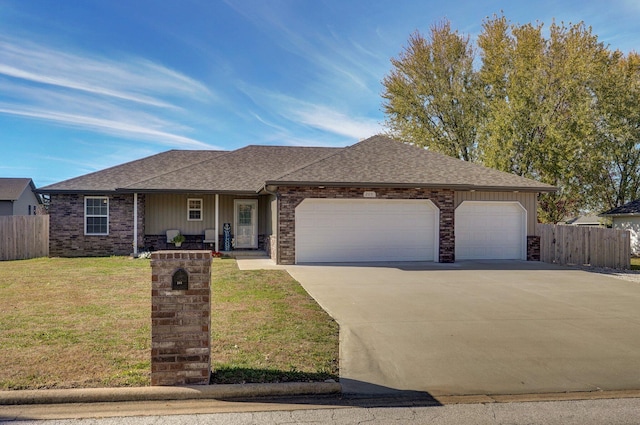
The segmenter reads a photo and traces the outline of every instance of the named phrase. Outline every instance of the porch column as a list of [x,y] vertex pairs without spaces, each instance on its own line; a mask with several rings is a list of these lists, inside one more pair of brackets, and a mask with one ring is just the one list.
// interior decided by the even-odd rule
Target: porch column
[[215,193],[215,251],[219,253],[219,195]]
[[134,200],[133,217],[134,221],[133,226],[133,252],[134,256],[137,256],[138,252],[138,243],[137,239],[138,231],[138,224],[137,220],[138,216],[138,193],[134,193]]

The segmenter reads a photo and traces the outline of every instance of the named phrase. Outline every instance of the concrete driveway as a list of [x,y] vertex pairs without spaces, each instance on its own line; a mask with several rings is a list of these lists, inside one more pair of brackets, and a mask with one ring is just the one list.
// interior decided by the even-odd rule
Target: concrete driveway
[[427,392],[432,395],[499,394],[640,389],[640,283],[626,281],[609,276],[535,262],[498,261],[494,262],[462,262],[450,265],[436,263],[369,265],[303,265],[286,268],[340,325],[340,371],[344,393],[389,393],[397,390]]

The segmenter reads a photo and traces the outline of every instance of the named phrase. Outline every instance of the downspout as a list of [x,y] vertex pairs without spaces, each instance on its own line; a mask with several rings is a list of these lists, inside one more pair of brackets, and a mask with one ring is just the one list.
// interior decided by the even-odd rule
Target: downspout
[[215,194],[215,251],[219,253],[219,194]]
[[134,223],[133,227],[134,231],[133,244],[133,252],[134,256],[138,256],[138,242],[137,238],[138,234],[138,193],[134,193]]

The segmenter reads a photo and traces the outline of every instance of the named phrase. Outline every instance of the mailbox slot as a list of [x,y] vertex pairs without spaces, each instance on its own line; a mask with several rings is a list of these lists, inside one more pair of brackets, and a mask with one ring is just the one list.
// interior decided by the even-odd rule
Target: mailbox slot
[[172,290],[188,290],[189,278],[188,272],[180,267],[179,269],[174,272],[172,278]]

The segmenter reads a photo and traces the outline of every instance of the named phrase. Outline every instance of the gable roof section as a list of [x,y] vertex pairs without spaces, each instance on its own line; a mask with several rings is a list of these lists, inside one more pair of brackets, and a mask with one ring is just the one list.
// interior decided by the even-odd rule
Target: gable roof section
[[640,199],[633,201],[619,207],[614,208],[603,213],[599,216],[615,216],[636,215],[640,215]]
[[265,182],[270,185],[318,184],[340,186],[430,187],[437,188],[451,188],[461,190],[514,190],[543,192],[556,191],[555,187],[529,179],[464,161],[393,140],[384,136],[374,136],[359,143],[341,150],[330,156]]
[[313,185],[379,187],[415,187],[448,188],[459,190],[514,190],[538,192],[555,191],[553,186],[499,171],[399,142],[384,136],[374,136],[352,146],[344,148],[279,146],[262,146],[252,145],[233,151],[190,151],[172,150],[44,187],[37,191],[43,193],[101,193],[118,191],[129,192],[257,193],[267,185]]
[[217,156],[209,160],[205,161],[151,178],[121,187],[120,190],[135,192],[163,191],[224,192],[241,192],[256,193],[264,186],[264,182],[269,178],[319,160],[343,149],[339,148],[313,147],[274,146],[263,146],[251,145],[246,147]]
[[[35,186],[31,178],[0,178],[0,201],[14,201],[18,200],[24,191],[30,186],[30,190],[35,190]],[[38,196],[38,200],[40,200]]]
[[148,179],[152,177],[161,175],[208,160],[226,153],[226,151],[190,150],[171,150],[151,156],[74,178],[40,188],[38,191],[44,193],[73,193],[82,192],[86,193],[97,192],[101,193],[114,191],[118,188],[129,185],[134,182]]

